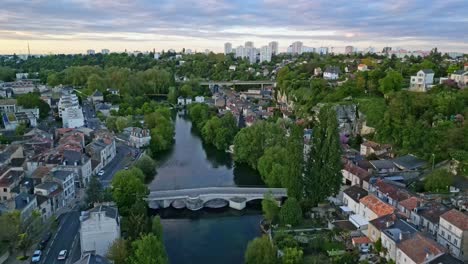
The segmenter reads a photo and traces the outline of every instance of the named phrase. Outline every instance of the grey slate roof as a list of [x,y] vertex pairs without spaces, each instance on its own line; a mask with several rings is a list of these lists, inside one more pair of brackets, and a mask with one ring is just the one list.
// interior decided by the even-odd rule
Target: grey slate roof
[[116,207],[104,205],[99,205],[89,210],[90,214],[92,212],[102,212],[104,211],[106,216],[110,218],[118,219],[118,212]]
[[75,264],[110,264],[111,262],[106,258],[102,256],[94,254],[87,254],[81,259],[74,263]]
[[92,96],[94,97],[95,96],[103,96],[103,93],[98,90],[96,90],[93,94]]
[[326,67],[324,72],[327,72],[339,74],[341,72],[339,67],[335,66],[328,66]]
[[362,188],[357,185],[354,185],[350,187],[343,191],[343,193],[347,195],[351,198],[356,202],[359,202],[359,199],[364,197],[368,195],[368,192]]
[[61,170],[57,170],[52,172],[54,177],[59,179],[63,181],[65,181],[68,176],[74,172]]
[[388,160],[372,160],[368,162],[370,162],[374,168],[379,169],[390,169],[395,167],[395,166],[392,161]]
[[411,170],[418,169],[426,165],[426,161],[423,160],[416,157],[412,155],[406,155],[404,156],[403,156],[393,159],[393,163],[397,166],[403,169],[403,168],[406,169]]
[[27,206],[34,198],[35,200],[35,196],[34,194],[20,193],[15,197],[15,209],[17,210],[21,210]]
[[422,69],[422,71],[426,74],[432,74],[435,72],[431,69]]

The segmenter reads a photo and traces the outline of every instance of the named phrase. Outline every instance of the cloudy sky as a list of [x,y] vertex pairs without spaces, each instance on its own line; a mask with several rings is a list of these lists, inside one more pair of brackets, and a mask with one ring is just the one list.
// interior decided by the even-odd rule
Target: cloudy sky
[[285,50],[290,43],[297,40],[303,41],[305,45],[313,47],[325,46],[335,47],[335,51],[341,52],[346,44],[362,48],[372,46],[380,49],[384,46],[400,47],[410,49],[429,49],[436,46],[441,50],[468,52],[468,0],[292,0],[103,0],[0,0],[0,53],[26,53],[29,42],[32,53],[81,53],[89,49],[99,50],[105,48],[115,51],[132,50],[159,50],[172,48],[178,50],[185,48],[196,50],[208,49],[221,52],[223,48],[223,43],[229,41],[235,47],[250,39],[258,47],[274,40],[279,42],[281,50]]

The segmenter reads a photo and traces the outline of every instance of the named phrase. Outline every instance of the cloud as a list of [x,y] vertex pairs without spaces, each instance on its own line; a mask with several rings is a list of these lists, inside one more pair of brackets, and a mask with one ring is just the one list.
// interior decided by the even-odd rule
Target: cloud
[[[298,0],[294,1],[278,0],[158,0],[59,0],[55,1],[37,0],[3,0],[0,12],[0,39],[23,41],[50,41],[52,52],[54,41],[112,41],[137,47],[137,42],[156,42],[155,46],[166,49],[171,48],[171,42],[185,40],[187,48],[216,48],[221,51],[223,41],[229,41],[236,45],[243,43],[247,39],[265,43],[271,40],[278,40],[283,49],[292,41],[299,40],[310,46],[326,45],[343,46],[350,44],[370,46],[396,45],[427,49],[436,45],[443,49],[453,49],[468,52],[468,2],[464,0],[413,0],[376,1],[368,0],[313,0]],[[0,53],[8,47],[0,46]],[[80,47],[83,50],[91,47]],[[159,45],[160,41],[166,46]]]

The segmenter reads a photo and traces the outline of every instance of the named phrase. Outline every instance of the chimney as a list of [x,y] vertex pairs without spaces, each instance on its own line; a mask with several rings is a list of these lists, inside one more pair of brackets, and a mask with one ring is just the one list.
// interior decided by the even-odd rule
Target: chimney
[[401,231],[399,234],[399,239],[400,241],[403,240],[403,234]]
[[359,192],[357,195],[357,199],[359,200],[361,195]]
[[387,221],[386,223],[386,227],[389,228],[393,225],[393,222],[391,221]]

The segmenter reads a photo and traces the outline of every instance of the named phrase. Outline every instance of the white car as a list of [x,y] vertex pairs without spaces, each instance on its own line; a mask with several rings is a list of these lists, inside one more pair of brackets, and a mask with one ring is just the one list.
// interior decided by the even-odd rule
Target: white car
[[32,261],[33,263],[40,262],[42,254],[42,251],[41,250],[38,250],[34,251],[34,253],[32,257]]
[[61,250],[59,253],[58,258],[56,259],[61,260],[65,260],[67,257],[67,250]]
[[104,170],[100,170],[98,173],[98,176],[103,176],[105,172]]

